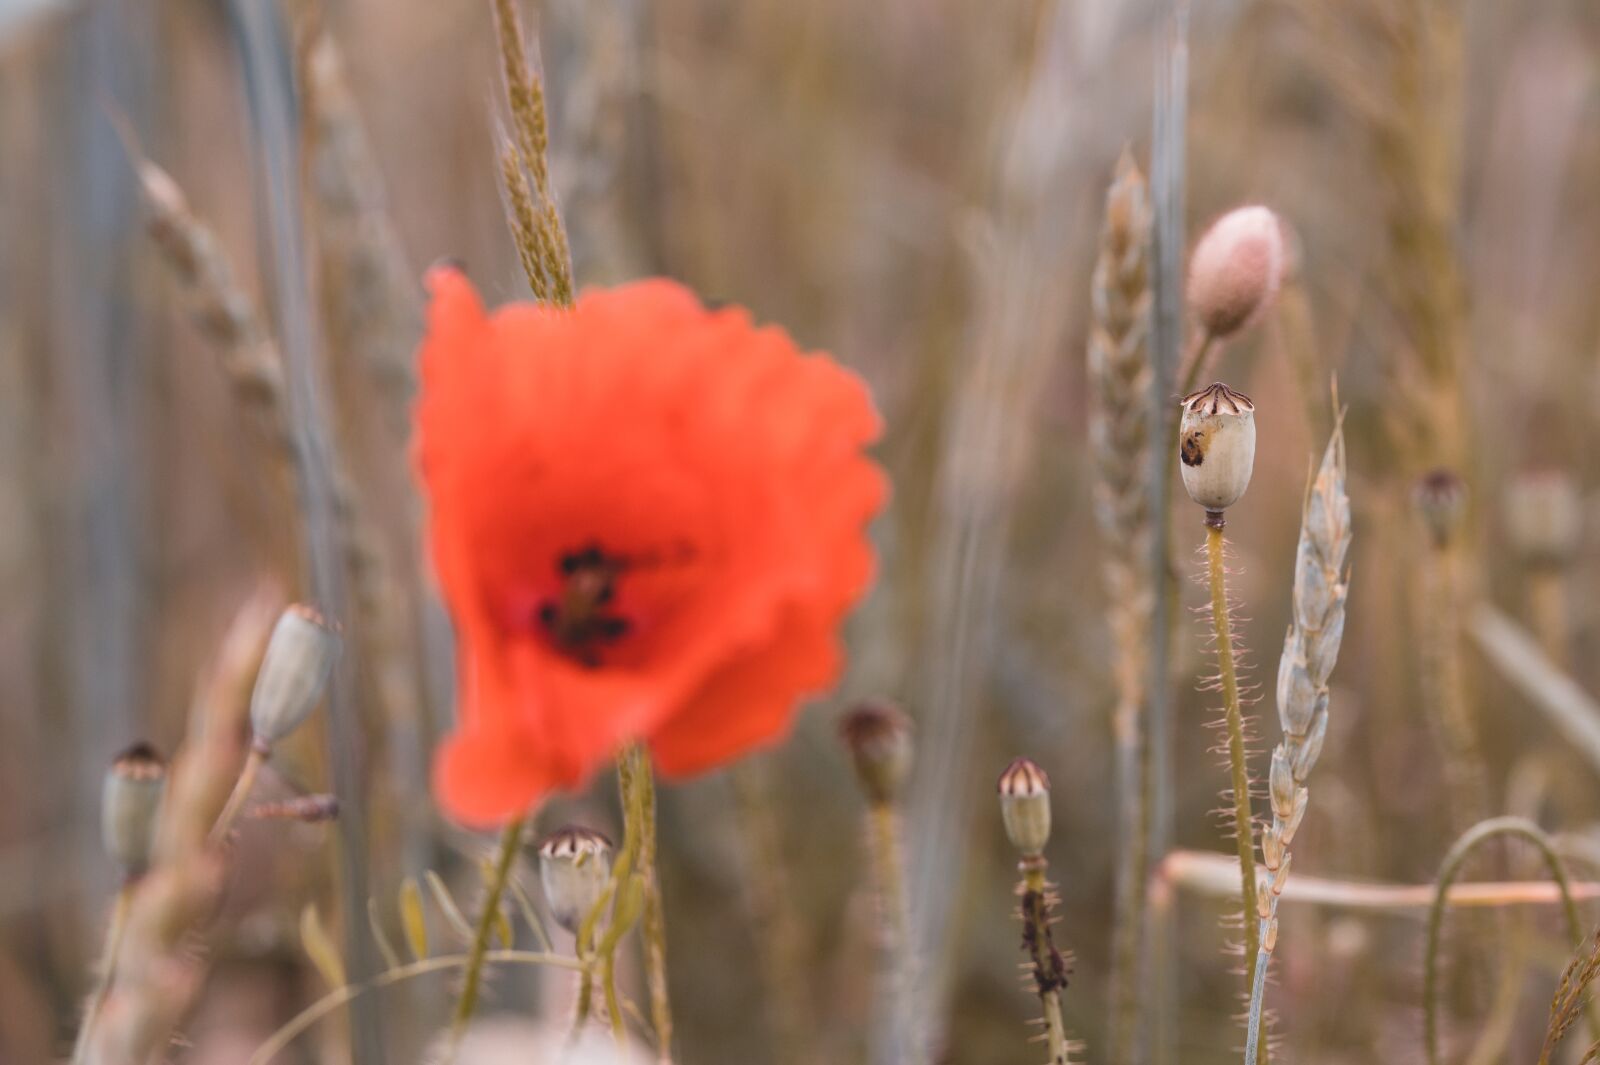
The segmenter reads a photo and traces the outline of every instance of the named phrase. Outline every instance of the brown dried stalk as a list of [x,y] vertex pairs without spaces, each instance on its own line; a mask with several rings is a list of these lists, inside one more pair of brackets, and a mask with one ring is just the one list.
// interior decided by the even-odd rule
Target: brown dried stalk
[[1280,661],[1276,696],[1282,737],[1273,755],[1268,781],[1272,818],[1261,837],[1262,864],[1269,875],[1258,896],[1259,952],[1253,977],[1246,1047],[1246,1065],[1254,1065],[1262,1032],[1266,972],[1276,943],[1278,903],[1289,877],[1291,843],[1309,802],[1306,782],[1320,755],[1328,726],[1329,680],[1343,636],[1348,578],[1346,558],[1352,535],[1350,505],[1345,488],[1345,459],[1342,426],[1337,423],[1305,501],[1294,578],[1291,622]]
[[[1585,945],[1580,947],[1563,972],[1550,1006],[1550,1018],[1537,1065],[1548,1065],[1556,1048],[1569,1030],[1578,1020],[1594,983],[1600,975],[1600,928]],[[1586,1065],[1600,1057],[1600,1041],[1586,1049],[1579,1065]]]
[[207,961],[196,947],[221,898],[226,864],[226,848],[211,845],[208,837],[238,777],[244,753],[242,739],[252,685],[269,632],[280,611],[276,595],[261,590],[237,613],[191,706],[186,742],[173,763],[167,795],[158,824],[154,865],[130,896],[123,945],[86,1059],[93,1065],[123,1065],[146,1062],[162,1048],[198,995],[207,971]]
[[501,152],[501,169],[506,188],[509,218],[522,264],[535,297],[544,302],[570,306],[574,293],[570,248],[562,219],[556,205],[548,167],[548,130],[543,79],[529,67],[524,35],[516,0],[492,0],[511,117],[511,134]]
[[416,388],[411,353],[420,322],[413,277],[388,211],[382,179],[344,73],[343,57],[324,25],[320,0],[298,0],[291,6],[295,21],[297,70],[305,144],[306,183],[326,339],[333,353],[358,359],[377,390],[386,427],[401,441],[409,432],[411,399]]
[[1138,970],[1142,947],[1152,799],[1151,744],[1145,710],[1148,637],[1152,621],[1149,423],[1147,404],[1152,372],[1149,349],[1152,295],[1149,285],[1152,220],[1146,182],[1126,149],[1107,197],[1100,253],[1091,284],[1093,318],[1088,347],[1088,377],[1095,401],[1090,436],[1096,460],[1096,514],[1104,539],[1108,614],[1116,652],[1113,733],[1115,739],[1119,822],[1113,965],[1111,1061],[1127,1061],[1132,1056],[1139,1002]]
[[[130,140],[129,147],[149,214],[148,231],[183,296],[196,325],[212,340],[240,407],[256,426],[277,468],[289,470],[296,486],[285,506],[296,506],[308,480],[305,453],[295,445],[286,391],[282,353],[264,325],[252,300],[238,285],[230,263],[211,230],[190,208],[179,186],[164,170],[141,155]],[[361,646],[360,660],[390,679],[379,694],[399,697],[401,708],[412,702],[410,682],[397,679],[396,648],[403,648],[404,636],[395,632],[394,583],[386,550],[365,514],[346,474],[336,466],[333,473],[333,500],[339,527],[340,546],[351,580],[355,610],[355,635]],[[377,704],[394,709],[386,700]]]

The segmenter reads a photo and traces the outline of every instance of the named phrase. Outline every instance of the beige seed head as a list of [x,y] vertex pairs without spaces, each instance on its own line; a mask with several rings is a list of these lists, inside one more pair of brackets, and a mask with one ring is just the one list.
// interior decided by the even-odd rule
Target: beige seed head
[[1579,549],[1582,529],[1582,503],[1577,486],[1570,475],[1560,470],[1535,470],[1521,473],[1512,479],[1506,490],[1505,513],[1508,532],[1515,548],[1528,563],[1535,566],[1561,567],[1571,562]]
[[154,841],[155,825],[165,786],[166,764],[154,747],[141,741],[116,756],[105,777],[102,794],[102,829],[103,843],[108,854],[130,878],[139,876],[148,868]]
[[600,898],[610,876],[611,843],[607,837],[595,830],[580,826],[566,826],[546,837],[538,847],[541,884],[552,915],[565,930],[575,933],[584,918]]
[[1179,453],[1183,483],[1192,500],[1210,512],[1221,512],[1241,498],[1248,486],[1252,475],[1256,441],[1253,400],[1221,383],[1215,383],[1182,399]]
[[1282,227],[1275,213],[1263,206],[1247,206],[1230,211],[1214,222],[1197,243],[1190,260],[1187,299],[1202,328],[1211,338],[1227,339],[1252,324],[1271,303],[1280,287],[1287,259]]
[[1000,776],[997,787],[1005,829],[1012,844],[1026,856],[1039,856],[1048,841],[1051,829],[1050,786],[1048,777],[1040,767],[1030,759],[1019,757],[1011,762]]
[[858,705],[845,714],[839,725],[839,737],[851,756],[860,785],[871,802],[879,804],[892,802],[898,797],[909,774],[912,756],[912,726],[910,718],[895,703],[885,700],[869,700]]
[[270,747],[297,728],[318,705],[341,650],[341,639],[335,628],[316,609],[297,603],[286,609],[273,630],[252,694],[251,721],[257,742]]

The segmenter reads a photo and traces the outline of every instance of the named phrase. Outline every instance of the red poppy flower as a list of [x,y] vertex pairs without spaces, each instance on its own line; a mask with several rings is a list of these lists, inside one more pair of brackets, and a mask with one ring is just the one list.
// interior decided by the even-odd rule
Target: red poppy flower
[[673,776],[707,769],[784,734],[798,700],[832,686],[843,662],[836,629],[869,583],[874,559],[864,529],[887,495],[886,479],[861,450],[879,434],[879,419],[861,380],[823,356],[801,354],[782,330],[755,327],[742,309],[706,310],[686,288],[662,279],[585,292],[570,310],[516,303],[489,315],[461,273],[441,267],[429,275],[432,303],[421,355],[422,390],[417,410],[419,466],[429,499],[431,551],[458,637],[458,726],[436,764],[436,788],[445,811],[465,822],[488,825],[521,813],[549,791],[577,786],[630,739],[647,740],[659,770]]

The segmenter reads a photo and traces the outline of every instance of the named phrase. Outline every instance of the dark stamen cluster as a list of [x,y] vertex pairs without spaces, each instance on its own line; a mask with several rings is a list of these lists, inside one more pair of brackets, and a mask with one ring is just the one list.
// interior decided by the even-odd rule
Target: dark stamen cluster
[[601,652],[627,635],[633,628],[628,618],[609,609],[615,600],[617,580],[626,567],[626,559],[606,553],[597,542],[561,554],[555,565],[563,586],[559,595],[540,604],[537,615],[539,623],[558,650],[590,669],[601,666]]

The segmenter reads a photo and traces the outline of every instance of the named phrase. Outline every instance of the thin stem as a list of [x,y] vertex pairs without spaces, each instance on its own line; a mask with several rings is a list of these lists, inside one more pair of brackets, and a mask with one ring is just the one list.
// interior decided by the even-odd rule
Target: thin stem
[[71,1059],[72,1065],[80,1065],[85,1060],[96,1020],[110,990],[126,927],[134,883],[130,880],[118,891],[108,926],[96,984],[87,1005],[84,1018],[79,1030]]
[[213,846],[219,844],[226,838],[252,789],[259,772],[270,752],[269,748],[258,739],[253,741],[236,783],[223,809],[208,836],[208,842]]
[[898,967],[905,939],[907,925],[904,857],[898,813],[893,803],[872,803],[869,815],[872,840],[871,857],[879,899],[879,911],[885,927],[884,951],[893,966]]
[[1529,606],[1532,624],[1547,657],[1563,669],[1568,667],[1568,649],[1570,645],[1570,632],[1566,594],[1566,573],[1552,566],[1539,566],[1529,574],[1528,585]]
[[503,831],[496,860],[469,950],[469,959],[452,1023],[452,1049],[459,1040],[477,1005],[483,967],[510,873],[520,849],[527,816],[519,816],[507,825]]
[[[1207,365],[1217,342],[1215,335],[1207,331],[1197,333],[1188,355],[1180,383],[1180,397],[1189,395],[1196,390],[1202,371]],[[1174,436],[1174,451],[1176,447],[1176,436]]]
[[1257,885],[1254,858],[1253,822],[1243,736],[1243,727],[1226,585],[1223,530],[1220,518],[1214,524],[1207,518],[1207,553],[1213,621],[1225,706],[1228,753],[1232,784],[1236,841],[1240,870],[1248,980],[1254,985],[1259,945],[1259,930],[1255,919],[1257,912]]
[[1060,987],[1065,982],[1056,978],[1059,963],[1049,930],[1047,894],[1049,887],[1046,877],[1047,863],[1041,858],[1024,859],[1020,866],[1023,872],[1024,940],[1031,950],[1045,1027],[1049,1065],[1068,1065],[1068,1047],[1060,1000]]
[[[1247,1023],[1247,1032],[1245,1048],[1245,1065],[1257,1065],[1258,1056],[1263,1054],[1265,1046],[1265,1034],[1262,1029],[1262,1016],[1267,973],[1270,961],[1270,953],[1266,945],[1270,935],[1267,930],[1269,919],[1264,917],[1259,923],[1258,931],[1261,944],[1255,957],[1251,978],[1251,989]],[[1246,920],[1247,926],[1252,919],[1247,913]]]
[[[309,1006],[279,1029],[254,1052],[248,1065],[266,1065],[310,1027],[334,1011],[369,992],[398,984],[419,976],[466,967],[474,962],[471,956],[463,954],[427,958],[385,972],[370,980],[336,989]],[[551,953],[514,950],[486,951],[479,963],[539,965],[576,970],[581,964],[575,959]]]
[[[1451,847],[1441,866],[1428,916],[1423,977],[1424,1041],[1428,1065],[1440,1065],[1437,1005],[1439,974],[1439,952],[1443,922],[1448,905],[1449,889],[1474,851],[1489,840],[1503,835],[1525,839],[1536,848],[1560,891],[1569,936],[1580,946],[1584,939],[1584,931],[1564,866],[1549,836],[1535,823],[1519,817],[1500,817],[1482,821],[1468,829]],[[1590,1026],[1596,1040],[1600,1040],[1600,1015],[1591,1009]]]
[[633,782],[638,791],[641,820],[641,846],[640,873],[644,887],[643,931],[652,1021],[656,1036],[658,1062],[670,1063],[673,1025],[667,982],[665,921],[656,862],[656,796],[652,766],[641,748],[636,756],[640,762]]
[[[1436,892],[1433,884],[1400,884],[1347,881],[1298,874],[1287,881],[1281,898],[1290,902],[1352,912],[1409,916],[1430,909]],[[1600,882],[1582,881],[1570,884],[1570,893],[1548,881],[1454,883],[1448,891],[1447,903],[1453,909],[1495,909],[1563,903],[1568,893],[1574,901],[1600,901]],[[1153,874],[1152,896],[1174,886],[1210,898],[1237,898],[1236,859],[1212,852],[1177,850],[1170,853]]]
[[817,1031],[808,992],[803,930],[793,904],[778,822],[765,766],[751,759],[733,766],[731,776],[737,805],[745,859],[742,866],[753,939],[765,984],[765,993],[779,1062],[795,1065],[815,1059],[810,1042]]
[[[621,1040],[623,1028],[615,982],[615,950],[621,939],[637,920],[642,906],[642,887],[637,876],[642,846],[643,811],[635,782],[643,754],[637,746],[630,746],[616,757],[616,771],[624,821],[624,838],[609,881],[601,896],[581,923],[577,935],[577,952],[583,964],[571,1038],[575,1041],[591,1013],[597,963],[602,992],[613,1033]],[[609,905],[611,918],[593,953],[587,952],[587,944],[593,942],[600,920]]]

